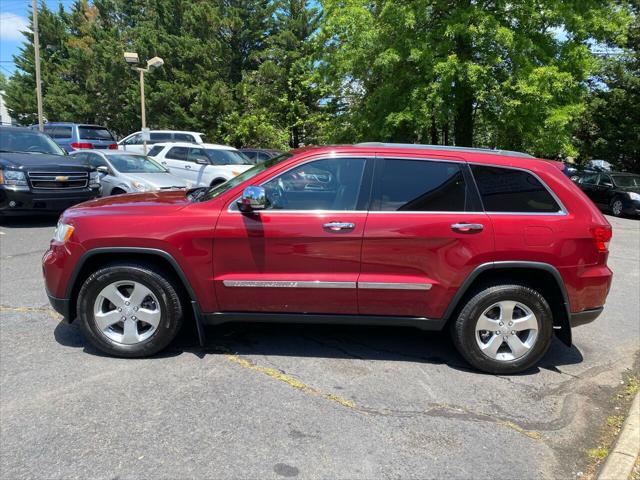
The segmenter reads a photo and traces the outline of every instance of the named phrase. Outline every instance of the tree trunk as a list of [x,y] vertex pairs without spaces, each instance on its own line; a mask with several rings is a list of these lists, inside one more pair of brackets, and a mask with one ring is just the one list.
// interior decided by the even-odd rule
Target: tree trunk
[[438,132],[435,117],[432,117],[431,122],[430,137],[431,135],[431,144],[436,146],[439,142],[438,141]]
[[[454,119],[454,137],[456,145],[472,147],[473,143],[473,133],[474,127],[473,114],[474,92],[465,72],[459,75],[455,82],[454,93],[455,106]],[[459,34],[456,39],[456,53],[459,62],[463,65],[463,69],[466,70],[467,66],[473,62],[473,49],[471,38],[464,34]],[[470,8],[471,3],[470,0],[462,0],[463,8]]]

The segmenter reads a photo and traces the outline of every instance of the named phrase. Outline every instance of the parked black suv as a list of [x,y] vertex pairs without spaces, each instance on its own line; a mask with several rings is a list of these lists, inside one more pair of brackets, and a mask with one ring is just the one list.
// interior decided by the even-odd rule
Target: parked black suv
[[54,142],[47,136],[26,128],[14,127],[0,127],[0,215],[21,215],[33,213],[58,213],[75,204],[95,198],[100,194],[99,174],[91,168],[70,157]]
[[619,216],[623,214],[632,215],[640,215],[640,175],[628,173],[604,172],[586,172],[576,181],[579,186],[596,205],[603,209],[607,209],[615,216]]

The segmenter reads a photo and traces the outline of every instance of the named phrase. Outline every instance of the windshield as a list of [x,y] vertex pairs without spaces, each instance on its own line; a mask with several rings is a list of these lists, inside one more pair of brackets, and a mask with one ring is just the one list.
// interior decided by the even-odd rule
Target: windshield
[[283,154],[256,165],[237,176],[231,179],[226,182],[214,187],[209,187],[203,190],[201,194],[193,197],[194,201],[205,201],[213,199],[249,179],[255,176],[269,168],[291,157],[293,154],[287,153]]
[[616,185],[620,187],[640,187],[640,175],[611,175]]
[[214,165],[252,165],[252,162],[245,156],[241,152],[232,150],[227,150],[205,149],[206,154]]
[[82,125],[78,127],[79,131],[79,135],[80,139],[87,140],[96,140],[111,141],[115,141],[115,140],[111,132],[107,129],[103,127],[95,126],[82,126]]
[[116,170],[122,173],[154,173],[167,172],[167,170],[150,158],[141,155],[121,154],[115,155],[108,155],[107,158],[115,170]]
[[20,153],[36,153],[58,155],[65,155],[65,152],[52,140],[47,136],[35,131],[27,130],[6,130],[0,127],[0,151]]

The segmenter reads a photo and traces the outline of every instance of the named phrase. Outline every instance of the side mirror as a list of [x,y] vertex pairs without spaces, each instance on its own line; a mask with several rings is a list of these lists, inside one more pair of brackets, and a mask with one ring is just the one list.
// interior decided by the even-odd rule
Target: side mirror
[[238,200],[237,205],[240,211],[245,213],[265,209],[267,205],[267,201],[265,189],[259,186],[249,186],[244,189],[243,194],[240,200]]
[[203,158],[197,158],[196,160],[196,164],[203,165],[209,165],[209,161],[207,159]]
[[108,167],[106,166],[99,166],[95,169],[101,174],[108,175],[109,173]]

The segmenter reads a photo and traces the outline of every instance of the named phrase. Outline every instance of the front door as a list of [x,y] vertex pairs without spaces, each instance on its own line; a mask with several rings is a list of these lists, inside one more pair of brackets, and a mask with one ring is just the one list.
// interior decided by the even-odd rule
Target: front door
[[345,314],[357,314],[357,282],[360,269],[361,244],[367,216],[366,210],[369,199],[371,160],[362,158],[332,158],[309,161],[291,168],[264,183],[270,208],[245,215],[236,209],[234,199],[221,214],[217,223],[213,250],[215,290],[221,310],[227,312],[271,312]]
[[491,221],[483,212],[465,162],[440,160],[432,158],[390,159],[378,158],[376,167],[372,204],[364,234],[361,272],[358,285],[359,313],[370,315],[405,316],[435,319],[442,317],[457,288],[475,266],[489,260],[493,247],[493,235]]

